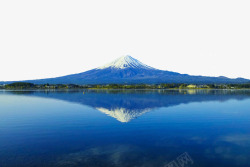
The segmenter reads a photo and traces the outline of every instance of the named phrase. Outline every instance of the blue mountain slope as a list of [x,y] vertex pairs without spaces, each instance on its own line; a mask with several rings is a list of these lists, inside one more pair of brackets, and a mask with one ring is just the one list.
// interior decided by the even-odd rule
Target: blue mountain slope
[[250,82],[249,80],[241,78],[236,79],[232,79],[225,77],[212,77],[198,76],[194,76],[167,71],[159,70],[146,65],[135,59],[130,56],[124,56],[110,63],[98,68],[94,69],[81,73],[69,75],[61,77],[45,79],[37,80],[32,80],[26,81],[38,84],[50,83],[53,84],[101,84],[120,83],[118,84],[125,83],[129,84],[138,83],[152,84],[155,83],[243,83]]

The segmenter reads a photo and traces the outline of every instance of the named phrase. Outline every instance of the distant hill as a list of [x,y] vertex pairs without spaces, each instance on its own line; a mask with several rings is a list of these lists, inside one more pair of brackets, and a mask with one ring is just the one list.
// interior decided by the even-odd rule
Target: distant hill
[[[245,83],[250,82],[250,80],[242,78],[233,79],[222,76],[218,77],[194,76],[186,74],[182,74],[175,72],[160,70],[149,66],[144,64],[130,56],[124,56],[110,63],[100,67],[84,72],[60,77],[45,79],[36,80],[32,80],[24,81],[36,84],[43,84],[47,83],[52,84],[108,84],[112,83],[123,84],[137,84],[142,83],[146,84],[169,83],[192,83],[196,84],[223,83]],[[10,81],[5,83],[11,83]]]

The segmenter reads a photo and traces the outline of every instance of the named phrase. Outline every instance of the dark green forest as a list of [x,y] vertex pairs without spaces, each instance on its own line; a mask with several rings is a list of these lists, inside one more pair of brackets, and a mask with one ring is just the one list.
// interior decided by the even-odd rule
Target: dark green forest
[[22,82],[17,82],[13,83],[4,85],[0,85],[0,89],[249,89],[250,87],[250,83],[242,84],[188,84],[182,83],[184,84],[178,84],[174,83],[170,84],[165,83],[159,84],[115,84],[95,85],[85,85],[65,84],[41,84],[37,85],[32,83]]

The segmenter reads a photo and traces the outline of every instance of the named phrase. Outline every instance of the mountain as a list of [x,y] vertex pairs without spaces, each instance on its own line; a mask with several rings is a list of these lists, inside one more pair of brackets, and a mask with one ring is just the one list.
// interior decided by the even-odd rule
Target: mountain
[[193,83],[197,84],[208,83],[245,83],[250,81],[242,78],[232,79],[225,77],[213,77],[197,76],[193,76],[185,74],[181,74],[176,72],[167,71],[156,69],[147,65],[146,65],[130,56],[123,56],[112,62],[103,66],[85,72],[54,78],[45,79],[37,80],[33,80],[25,81],[37,84],[43,84],[47,83],[54,84],[108,84],[112,83],[123,84],[135,84],[142,83],[146,84],[165,83]]
[[125,69],[127,68],[142,69],[148,70],[155,69],[151,67],[146,65],[147,64],[144,64],[139,61],[128,55],[127,56],[123,56],[118,59],[117,59],[114,61],[98,68],[96,69],[105,69],[109,68],[116,69]]

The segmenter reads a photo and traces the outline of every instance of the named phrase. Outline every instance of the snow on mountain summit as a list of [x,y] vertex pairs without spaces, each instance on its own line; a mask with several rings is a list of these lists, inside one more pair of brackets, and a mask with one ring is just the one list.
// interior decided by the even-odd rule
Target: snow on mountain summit
[[136,59],[135,59],[132,57],[128,55],[124,56],[123,56],[119,58],[112,62],[98,68],[97,69],[114,68],[120,69],[131,68],[138,68],[149,69],[153,69],[153,68],[147,65],[142,63]]

